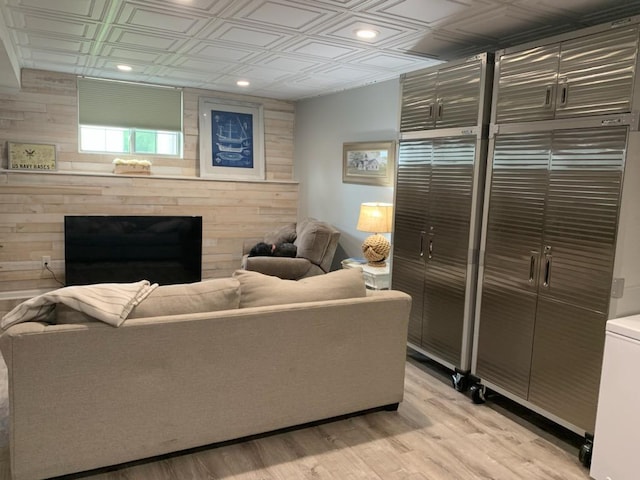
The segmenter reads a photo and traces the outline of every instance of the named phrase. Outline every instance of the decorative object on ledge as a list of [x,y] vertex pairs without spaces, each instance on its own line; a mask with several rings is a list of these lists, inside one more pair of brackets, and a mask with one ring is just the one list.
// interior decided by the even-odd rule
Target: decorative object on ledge
[[128,159],[115,158],[113,161],[114,167],[114,173],[119,174],[131,174],[150,175],[151,171],[151,167],[152,163],[148,160]]
[[368,265],[375,267],[382,267],[386,266],[386,260],[390,252],[390,243],[381,233],[388,233],[392,231],[392,204],[386,203],[361,203],[360,213],[357,225],[357,230],[372,233],[374,234],[366,238],[362,246],[363,255],[368,261]]
[[262,104],[220,99],[201,97],[199,102],[200,177],[222,180],[264,180],[265,176],[263,114],[263,108]]
[[8,169],[25,170],[51,171],[56,170],[56,145],[50,144],[28,143],[20,143],[8,142]]
[[379,186],[392,186],[394,179],[395,157],[395,141],[387,141],[385,142],[372,142],[344,143],[343,148],[343,183],[352,183]]

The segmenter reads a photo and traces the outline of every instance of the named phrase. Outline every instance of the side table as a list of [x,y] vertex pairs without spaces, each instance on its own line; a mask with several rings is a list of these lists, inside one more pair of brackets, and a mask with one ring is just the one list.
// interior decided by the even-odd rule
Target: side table
[[377,290],[390,289],[390,270],[388,262],[384,267],[374,267],[355,259],[349,258],[342,261],[342,267],[346,269],[349,268],[362,268],[366,287],[370,289]]

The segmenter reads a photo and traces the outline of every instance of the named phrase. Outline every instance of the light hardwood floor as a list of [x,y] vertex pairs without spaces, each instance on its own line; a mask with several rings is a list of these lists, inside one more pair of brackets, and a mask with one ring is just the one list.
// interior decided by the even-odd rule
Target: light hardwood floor
[[[468,396],[453,389],[447,372],[417,354],[410,353],[407,358],[405,397],[397,412],[377,412],[221,446],[197,449],[184,454],[167,456],[88,474],[65,477],[98,480],[188,480],[213,479],[238,480],[296,480],[300,479],[363,480],[468,480],[478,479],[511,480],[589,480],[588,470],[579,463],[577,455],[579,440],[575,435],[561,430],[555,431],[553,425],[536,416],[530,415],[503,399],[491,400],[483,405],[475,405]],[[0,480],[9,479],[8,452],[6,445],[0,451]]]

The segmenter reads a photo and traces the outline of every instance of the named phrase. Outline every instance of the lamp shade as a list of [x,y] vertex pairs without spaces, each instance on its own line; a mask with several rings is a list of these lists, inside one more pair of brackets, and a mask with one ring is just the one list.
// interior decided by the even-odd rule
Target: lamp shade
[[362,203],[361,205],[359,217],[356,230],[373,233],[388,233],[392,231],[392,204],[386,203],[379,203],[370,202],[366,203]]

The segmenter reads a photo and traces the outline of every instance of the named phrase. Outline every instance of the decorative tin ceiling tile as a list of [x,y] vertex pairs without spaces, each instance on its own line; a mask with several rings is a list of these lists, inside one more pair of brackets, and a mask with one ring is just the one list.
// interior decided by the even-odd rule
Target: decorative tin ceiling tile
[[[293,100],[334,92],[396,77],[403,73],[431,66],[439,62],[499,49],[587,26],[640,14],[640,0],[377,0],[0,0],[0,46],[8,53],[0,58],[17,59],[21,67],[224,91],[239,92]],[[378,32],[378,38],[367,41],[356,39],[353,32],[360,27],[372,28]],[[239,90],[235,83],[241,73],[251,82],[250,90]],[[119,73],[114,66],[124,62],[131,64],[133,72]],[[1,71],[15,71],[14,65],[0,64]]]

